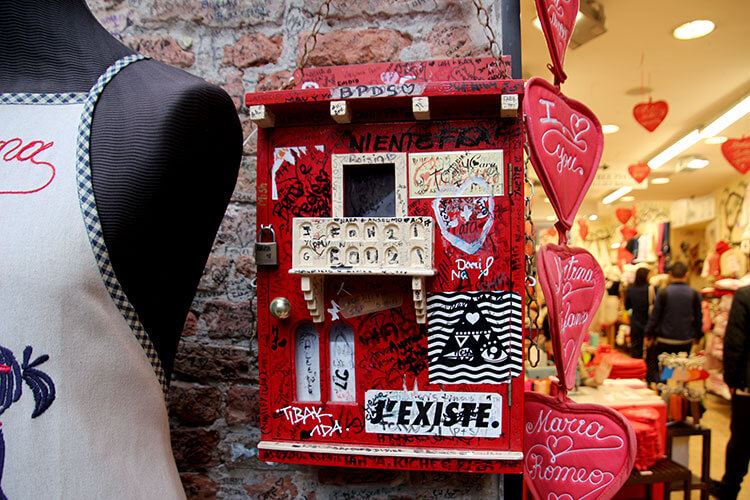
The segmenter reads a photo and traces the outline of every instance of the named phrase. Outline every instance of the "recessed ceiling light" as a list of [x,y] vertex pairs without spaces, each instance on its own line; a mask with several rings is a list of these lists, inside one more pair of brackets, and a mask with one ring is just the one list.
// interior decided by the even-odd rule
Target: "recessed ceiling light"
[[620,201],[625,202],[631,202],[635,200],[635,197],[633,196],[624,196],[620,198]]
[[686,163],[687,168],[694,169],[701,169],[705,167],[710,163],[709,160],[702,158],[694,158],[689,161]]
[[618,126],[614,124],[609,124],[605,125],[602,125],[602,133],[605,134],[610,134],[618,132],[620,130],[619,126]]
[[593,221],[598,220],[598,215],[594,214],[593,214],[589,216],[589,220]]
[[611,246],[612,249],[616,249],[620,247],[620,243],[612,243]]
[[713,136],[715,137],[710,137],[706,139],[705,139],[704,143],[709,145],[714,144],[721,144],[727,141],[728,139],[727,137],[723,136]]
[[556,219],[557,218],[553,215],[549,215],[551,216],[547,216],[546,219],[548,221],[555,221]]
[[674,37],[681,40],[687,40],[699,38],[707,35],[713,31],[715,27],[714,23],[708,20],[695,20],[684,24],[674,29],[673,34]]
[[666,184],[670,182],[669,178],[663,177],[661,178],[655,178],[650,180],[651,183],[654,184]]

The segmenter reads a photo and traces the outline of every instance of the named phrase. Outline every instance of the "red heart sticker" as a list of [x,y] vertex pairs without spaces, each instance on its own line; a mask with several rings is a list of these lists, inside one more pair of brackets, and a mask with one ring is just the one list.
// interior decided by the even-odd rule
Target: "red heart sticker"
[[729,163],[742,174],[745,174],[750,168],[750,137],[738,139],[730,139],[724,142],[721,147],[722,153]]
[[579,207],[595,176],[603,150],[603,137],[599,120],[586,106],[579,102],[566,97],[556,88],[541,78],[532,78],[526,84],[526,93],[523,103],[532,162],[544,189],[561,223],[567,232],[572,225]]
[[633,114],[636,120],[645,128],[652,133],[657,128],[667,115],[668,111],[668,105],[666,101],[659,101],[653,102],[650,98],[649,101],[645,103],[640,103],[635,106],[633,110]]
[[604,500],[613,498],[628,478],[636,458],[636,437],[631,425],[625,417],[615,410],[603,406],[591,404],[578,404],[567,398],[558,399],[531,392],[526,392],[524,406],[524,479],[534,498],[545,500],[571,500],[575,499]]
[[633,211],[630,209],[622,208],[618,208],[616,209],[615,210],[615,214],[618,220],[623,224],[627,223],[627,222],[633,215]]
[[540,247],[538,254],[538,277],[547,304],[550,330],[555,356],[555,362],[561,385],[567,389],[572,389],[575,385],[577,364],[585,335],[604,294],[605,282],[603,271],[593,256],[586,249],[550,244]]
[[628,171],[633,179],[640,183],[650,175],[651,169],[647,163],[638,163],[629,166]]
[[552,61],[551,70],[559,82],[563,83],[567,77],[563,69],[565,54],[574,29],[579,6],[579,0],[535,0],[536,8],[541,25]]

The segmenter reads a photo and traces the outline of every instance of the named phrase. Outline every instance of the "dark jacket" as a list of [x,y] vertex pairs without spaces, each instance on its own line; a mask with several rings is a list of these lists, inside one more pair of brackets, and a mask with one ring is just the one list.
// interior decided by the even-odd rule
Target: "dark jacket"
[[739,289],[735,292],[726,328],[723,353],[724,379],[729,387],[745,389],[750,383],[750,286]]
[[654,305],[645,330],[646,336],[651,338],[655,337],[678,341],[688,341],[701,338],[703,334],[701,330],[702,322],[702,313],[699,294],[682,281],[671,284],[657,295]]
[[647,324],[649,313],[649,285],[647,283],[640,285],[632,285],[627,288],[625,306],[626,309],[632,309],[632,313],[630,320],[631,328],[637,328],[642,331]]

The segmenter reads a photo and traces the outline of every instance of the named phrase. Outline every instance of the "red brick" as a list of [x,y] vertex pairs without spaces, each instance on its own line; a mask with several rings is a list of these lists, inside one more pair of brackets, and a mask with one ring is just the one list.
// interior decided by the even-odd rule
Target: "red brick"
[[281,71],[270,75],[266,75],[262,73],[258,75],[258,82],[255,89],[256,92],[276,91],[282,89],[288,82],[293,73],[290,71]]
[[181,336],[183,337],[193,337],[196,333],[196,329],[198,321],[198,317],[196,313],[192,311],[189,311],[184,324],[183,329]]
[[[367,29],[358,31],[336,31],[318,35],[316,48],[312,51],[307,62],[307,66],[323,66],[398,61],[401,50],[410,45],[412,40],[408,35],[392,30]],[[299,52],[301,58],[307,33],[301,33],[299,37]]]
[[195,55],[191,52],[182,49],[172,37],[146,36],[132,38],[127,44],[139,53],[150,56],[164,63],[185,68],[192,66],[195,61]]
[[256,276],[256,265],[254,257],[250,256],[239,256],[234,259],[235,267],[238,272],[247,278],[253,280]]
[[432,58],[457,58],[487,56],[491,55],[488,46],[480,47],[476,46],[469,35],[469,26],[461,25],[440,25],[434,27],[426,39],[430,47]]
[[253,369],[250,373],[250,353],[248,349],[236,347],[222,346],[215,346],[190,342],[182,342],[179,346],[175,360],[174,369],[175,374],[182,379],[206,381],[223,381],[257,383],[257,360],[254,355],[252,359]]
[[226,395],[226,421],[228,425],[241,424],[249,424],[255,426],[259,426],[259,390],[255,388],[235,385],[229,388]]
[[188,500],[214,500],[219,490],[219,484],[209,478],[206,474],[198,473],[181,473],[180,477]]
[[232,201],[247,203],[255,203],[256,199],[256,161],[255,156],[243,156],[240,167],[238,177],[232,197]]
[[276,35],[270,38],[263,34],[257,33],[243,35],[234,45],[224,47],[224,57],[222,63],[225,65],[230,65],[243,69],[254,66],[259,66],[270,63],[276,63],[281,54],[283,39],[283,35]]
[[171,434],[172,447],[177,465],[180,470],[191,469],[199,469],[219,464],[215,451],[220,439],[218,431],[202,429],[173,428]]
[[292,500],[296,498],[298,494],[298,490],[296,486],[293,482],[291,476],[285,475],[280,477],[275,474],[266,474],[264,482],[257,482],[251,485],[244,484],[244,487],[247,493],[251,498],[256,499]]
[[212,338],[249,338],[254,329],[255,316],[252,311],[250,301],[246,302],[234,303],[222,301],[217,301],[213,302],[208,302],[201,317],[208,329],[208,335]]
[[196,24],[215,27],[239,28],[245,26],[277,21],[282,17],[284,10],[285,2],[272,2],[261,0],[151,0],[138,9],[133,9],[134,20],[137,24],[164,23],[168,21],[191,21]]
[[198,285],[198,290],[205,291],[215,291],[221,287],[225,282],[230,270],[230,262],[228,258],[223,256],[217,257],[209,257]]
[[224,83],[219,83],[219,86],[227,92],[231,98],[235,106],[238,111],[244,102],[244,88],[242,78],[244,73],[240,70],[235,68],[228,68],[228,69],[221,71],[225,78]]
[[169,414],[185,424],[211,424],[221,416],[222,394],[219,388],[175,381],[170,385],[169,396]]

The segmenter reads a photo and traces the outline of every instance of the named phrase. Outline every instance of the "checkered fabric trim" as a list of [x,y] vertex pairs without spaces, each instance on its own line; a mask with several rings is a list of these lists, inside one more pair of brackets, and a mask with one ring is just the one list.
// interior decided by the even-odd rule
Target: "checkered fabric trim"
[[47,105],[62,104],[74,104],[83,103],[89,95],[88,93],[0,93],[0,104],[24,104],[28,105],[41,104]]
[[142,347],[149,360],[166,396],[168,387],[166,377],[158,355],[135,310],[125,294],[113,270],[105,243],[95,202],[90,169],[90,137],[94,108],[103,89],[116,74],[131,63],[148,58],[142,55],[131,55],[117,61],[102,74],[89,93],[84,103],[77,139],[77,180],[80,204],[84,221],[95,258],[105,285],[111,297],[130,327],[134,335]]

